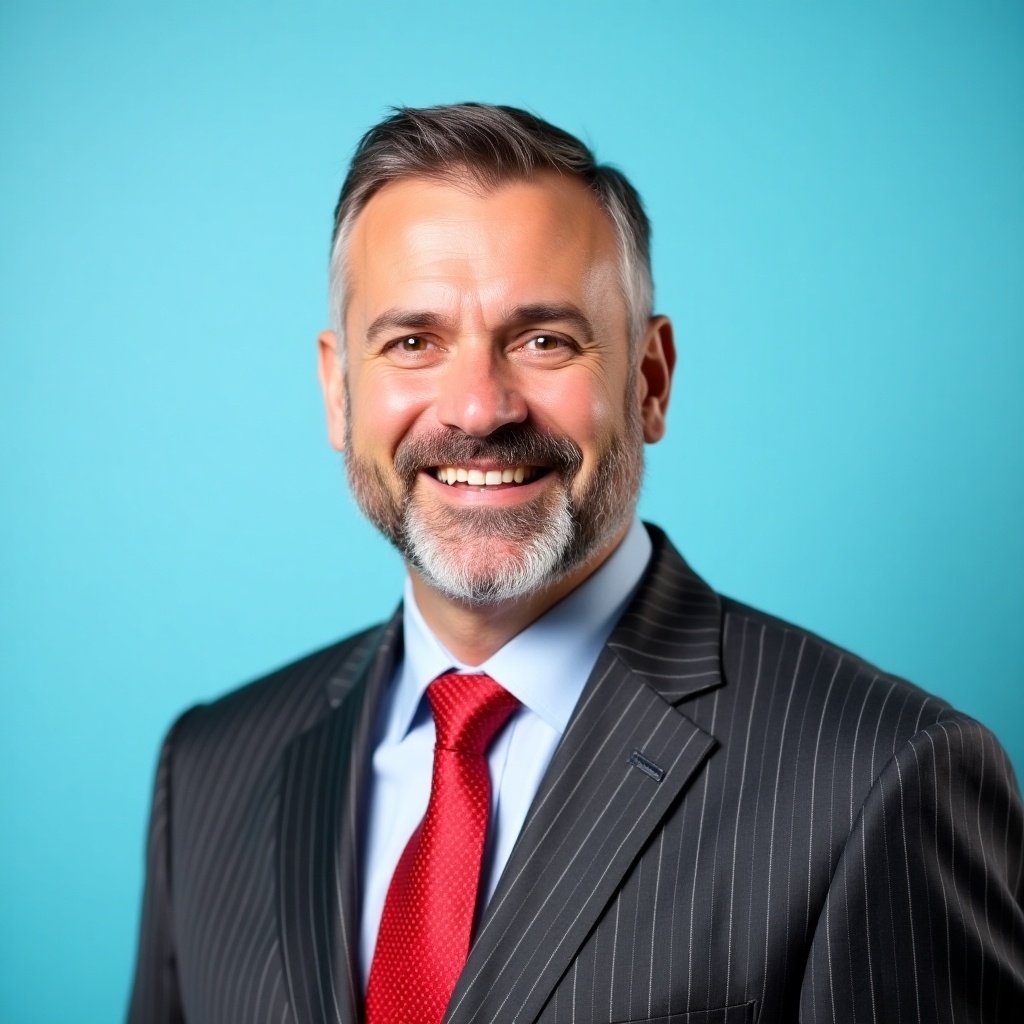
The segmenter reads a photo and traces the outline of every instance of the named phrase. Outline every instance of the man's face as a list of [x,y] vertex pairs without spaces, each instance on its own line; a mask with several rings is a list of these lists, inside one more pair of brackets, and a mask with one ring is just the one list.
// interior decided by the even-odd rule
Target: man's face
[[[331,334],[322,335],[322,364],[332,441],[345,452],[351,489],[365,514],[392,540],[425,582],[451,597],[475,604],[514,599],[544,587],[592,558],[619,535],[633,512],[642,470],[642,447],[647,427],[642,411],[648,389],[630,351],[614,229],[596,200],[578,180],[546,174],[485,192],[469,183],[407,179],[388,185],[373,197],[354,223],[348,250],[349,281],[345,352],[339,355]],[[339,359],[347,360],[347,380],[338,387]]]

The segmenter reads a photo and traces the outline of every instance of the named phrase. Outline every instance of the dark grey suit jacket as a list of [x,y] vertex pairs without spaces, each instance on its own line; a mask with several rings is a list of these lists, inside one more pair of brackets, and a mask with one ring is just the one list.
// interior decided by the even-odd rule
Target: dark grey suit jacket
[[[779,1021],[1024,1021],[1023,823],[1021,799],[1004,751],[985,728],[920,690],[794,627],[720,597],[691,572],[660,531],[652,529],[655,551],[650,570],[593,671],[484,917],[445,1018],[453,1024],[473,1022],[649,1022],[701,1024]],[[180,718],[168,735],[160,758],[151,822],[140,946],[130,1023],[359,1022],[362,1018],[357,952],[365,791],[376,711],[402,636],[397,615],[390,623],[326,649]]]

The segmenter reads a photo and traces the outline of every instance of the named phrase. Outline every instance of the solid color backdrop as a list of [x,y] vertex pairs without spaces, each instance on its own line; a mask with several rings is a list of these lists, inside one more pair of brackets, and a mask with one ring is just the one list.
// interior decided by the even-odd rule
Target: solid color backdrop
[[116,1021],[125,1007],[137,918],[145,814],[159,737],[177,711],[389,614],[401,589],[401,564],[352,507],[338,458],[327,446],[314,371],[315,333],[324,325],[326,254],[332,207],[354,142],[389,106],[477,99],[523,105],[586,138],[635,180],[653,219],[657,309],[675,316],[680,357],[668,439],[651,452],[641,511],[666,528],[697,570],[722,591],[804,625],[941,695],[992,726],[1024,769],[1024,4],[981,2],[835,5],[684,2],[370,2],[299,5],[40,3],[0,3],[0,515],[0,800],[0,1021],[24,1024]]

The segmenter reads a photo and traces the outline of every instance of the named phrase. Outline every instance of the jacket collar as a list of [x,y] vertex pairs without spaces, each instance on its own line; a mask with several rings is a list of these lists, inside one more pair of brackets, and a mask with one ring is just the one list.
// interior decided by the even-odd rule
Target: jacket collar
[[608,642],[625,666],[642,678],[668,702],[675,705],[720,686],[723,680],[721,665],[722,606],[720,597],[689,567],[660,528],[648,523],[646,527],[652,539],[653,552],[647,573],[634,599],[623,615]]
[[374,738],[375,711],[391,675],[401,636],[401,615],[396,613],[386,625],[367,634],[337,674],[324,681],[327,714],[290,744],[283,757],[279,790],[277,872],[279,930],[290,1004],[298,1024],[357,1024],[363,1017],[358,955],[364,796],[367,791]]

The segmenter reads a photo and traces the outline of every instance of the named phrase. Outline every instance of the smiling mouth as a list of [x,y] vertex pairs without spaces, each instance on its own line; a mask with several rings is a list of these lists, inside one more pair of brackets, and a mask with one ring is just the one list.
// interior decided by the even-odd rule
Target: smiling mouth
[[437,480],[450,486],[461,484],[480,487],[490,487],[516,485],[528,483],[549,471],[547,467],[521,465],[502,468],[482,470],[474,467],[452,466],[435,467],[430,470]]

